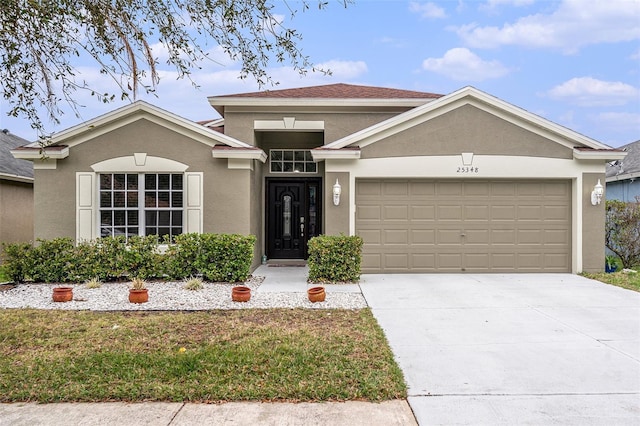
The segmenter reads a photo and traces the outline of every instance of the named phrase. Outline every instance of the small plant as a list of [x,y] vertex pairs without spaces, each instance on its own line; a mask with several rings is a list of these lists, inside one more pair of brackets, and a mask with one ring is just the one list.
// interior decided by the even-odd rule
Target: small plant
[[85,280],[85,284],[86,288],[90,289],[94,289],[99,288],[102,286],[102,283],[98,277],[95,277],[91,279],[86,281]]
[[134,279],[133,277],[132,283],[131,285],[133,290],[142,290],[146,288],[146,284],[145,280],[139,277],[135,277]]
[[202,278],[196,277],[191,277],[185,281],[185,283],[184,288],[188,290],[194,290],[192,291],[200,290],[204,287]]

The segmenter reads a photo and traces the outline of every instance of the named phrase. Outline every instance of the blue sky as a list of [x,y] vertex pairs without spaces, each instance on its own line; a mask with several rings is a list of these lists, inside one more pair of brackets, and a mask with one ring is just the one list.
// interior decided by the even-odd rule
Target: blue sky
[[[334,75],[308,74],[301,78],[291,68],[274,66],[269,72],[281,83],[275,89],[335,83],[339,82],[425,91],[445,94],[470,85],[596,140],[617,147],[640,139],[640,0],[574,0],[552,1],[518,0],[439,1],[359,0],[345,8],[336,0],[330,0],[327,7],[320,11],[311,0],[312,7],[289,21],[285,3],[277,3],[285,24],[295,28],[304,36],[300,46],[315,63],[331,69]],[[176,79],[175,72],[161,66],[161,81],[155,96],[140,97],[188,119],[201,120],[218,117],[206,100],[207,96],[259,90],[255,82],[238,80],[239,65],[222,56],[220,49],[212,46],[210,50],[219,63],[207,63],[192,76],[201,88],[193,88],[189,81]],[[48,125],[48,131],[59,131],[123,105],[117,102],[105,105],[94,98],[81,94],[80,118],[68,110],[59,126]],[[25,120],[6,117],[7,105],[2,100],[0,126],[29,140],[35,140],[37,135]],[[98,88],[114,90],[91,63],[79,63],[83,78]],[[160,63],[164,64],[162,45],[153,47]],[[290,0],[289,5],[294,7],[299,4]]]

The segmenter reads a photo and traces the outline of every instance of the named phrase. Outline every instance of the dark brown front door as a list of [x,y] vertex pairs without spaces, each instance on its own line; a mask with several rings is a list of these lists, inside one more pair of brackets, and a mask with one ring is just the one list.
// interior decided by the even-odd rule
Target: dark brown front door
[[307,243],[309,239],[320,234],[321,203],[320,180],[316,178],[302,179],[291,179],[267,178],[266,202],[267,214],[267,256],[272,259],[307,259]]

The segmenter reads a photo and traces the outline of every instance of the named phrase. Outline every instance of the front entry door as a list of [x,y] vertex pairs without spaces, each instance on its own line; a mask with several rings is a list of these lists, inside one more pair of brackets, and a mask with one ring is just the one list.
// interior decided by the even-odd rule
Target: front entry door
[[274,259],[307,259],[307,243],[309,239],[320,234],[320,179],[284,179],[269,178],[267,182],[266,204],[267,212],[266,226],[267,230],[267,257]]

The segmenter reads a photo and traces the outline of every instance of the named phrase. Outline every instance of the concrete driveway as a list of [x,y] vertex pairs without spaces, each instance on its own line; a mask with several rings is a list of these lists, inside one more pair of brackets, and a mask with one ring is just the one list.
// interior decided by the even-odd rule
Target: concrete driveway
[[409,386],[409,402],[420,425],[482,424],[487,425],[543,424],[584,425],[640,425],[640,293],[611,286],[570,274],[364,275],[361,282],[362,291],[384,331]]

